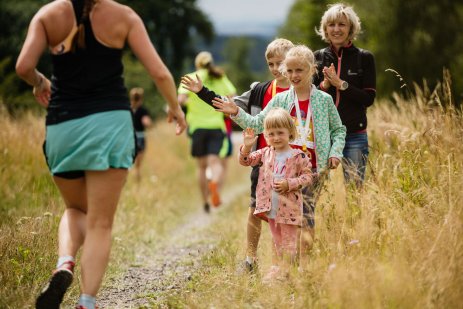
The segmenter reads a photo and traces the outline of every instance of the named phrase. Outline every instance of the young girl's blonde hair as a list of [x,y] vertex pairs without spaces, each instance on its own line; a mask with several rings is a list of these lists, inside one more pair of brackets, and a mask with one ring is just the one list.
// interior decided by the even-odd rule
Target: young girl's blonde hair
[[277,107],[270,110],[265,117],[264,122],[264,130],[283,128],[288,129],[289,133],[289,141],[293,141],[296,137],[297,133],[297,130],[293,120],[289,113],[285,109]]
[[286,63],[289,59],[293,57],[297,58],[300,62],[308,67],[308,72],[313,80],[313,75],[317,72],[314,55],[311,49],[304,45],[296,45],[287,52],[286,57],[279,69],[282,74],[286,76]]

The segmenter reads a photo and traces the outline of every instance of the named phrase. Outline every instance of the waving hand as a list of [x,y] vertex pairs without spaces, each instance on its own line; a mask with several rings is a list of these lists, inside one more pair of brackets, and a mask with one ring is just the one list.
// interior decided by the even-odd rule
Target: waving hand
[[199,76],[196,73],[196,80],[187,75],[183,76],[181,79],[181,83],[183,88],[195,93],[197,93],[203,88],[203,84]]
[[216,110],[229,115],[236,116],[238,113],[239,109],[237,105],[234,102],[226,101],[220,98],[216,97],[213,101],[213,105],[216,109]]

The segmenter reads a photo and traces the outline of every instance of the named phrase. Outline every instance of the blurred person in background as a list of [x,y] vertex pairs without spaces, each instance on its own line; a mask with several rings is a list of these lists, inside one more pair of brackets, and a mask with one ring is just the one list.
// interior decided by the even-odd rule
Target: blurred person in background
[[[191,139],[191,155],[196,159],[198,168],[198,177],[199,185],[205,211],[210,212],[209,197],[213,207],[217,207],[222,203],[220,195],[220,190],[224,180],[225,171],[223,159],[231,154],[229,147],[230,140],[227,136],[227,130],[224,119],[224,114],[215,112],[214,108],[204,102],[194,94],[184,88],[180,85],[178,89],[178,102],[186,107],[186,118],[188,126],[188,133]],[[199,52],[195,59],[195,63],[196,71],[187,75],[193,77],[199,76],[209,88],[228,96],[232,96],[236,93],[236,89],[222,70],[214,64],[212,54],[206,51]],[[207,173],[208,168],[211,174],[209,181]]]
[[144,156],[146,145],[146,141],[145,130],[152,126],[152,120],[147,109],[143,107],[144,93],[144,89],[139,87],[131,89],[129,93],[133,120],[136,137],[136,142],[137,152],[134,164],[136,180],[139,182],[141,178],[141,166]]

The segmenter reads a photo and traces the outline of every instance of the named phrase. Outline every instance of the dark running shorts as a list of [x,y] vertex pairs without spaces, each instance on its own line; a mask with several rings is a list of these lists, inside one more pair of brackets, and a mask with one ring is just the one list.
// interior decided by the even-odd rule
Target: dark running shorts
[[197,129],[192,133],[191,138],[192,139],[191,154],[194,157],[201,157],[212,154],[213,155],[219,155],[221,151],[226,135],[221,129]]

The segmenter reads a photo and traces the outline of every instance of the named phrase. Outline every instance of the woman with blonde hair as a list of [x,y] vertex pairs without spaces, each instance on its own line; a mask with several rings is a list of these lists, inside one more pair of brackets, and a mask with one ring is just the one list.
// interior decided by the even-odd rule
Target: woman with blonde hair
[[364,181],[367,159],[369,155],[367,129],[367,108],[373,104],[376,96],[376,73],[374,57],[371,52],[357,47],[352,43],[361,31],[361,23],[352,6],[340,3],[330,5],[321,18],[320,26],[316,33],[330,46],[319,50],[314,53],[318,64],[318,73],[315,77],[314,84],[320,89],[331,95],[347,131],[345,147],[343,151],[343,158],[342,163],[344,171],[344,176],[346,183],[351,182],[360,188]]

